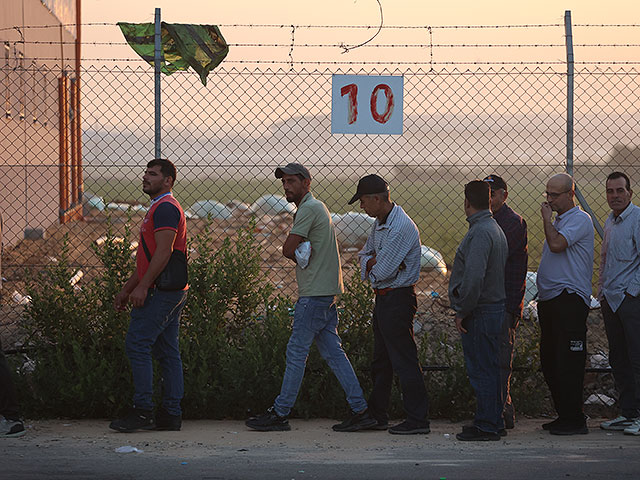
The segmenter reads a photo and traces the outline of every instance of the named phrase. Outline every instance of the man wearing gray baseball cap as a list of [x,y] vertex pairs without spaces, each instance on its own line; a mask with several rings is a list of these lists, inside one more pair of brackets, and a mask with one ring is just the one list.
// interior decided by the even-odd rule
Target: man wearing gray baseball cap
[[[296,204],[297,210],[292,228],[283,246],[283,255],[296,263],[296,275],[299,297],[295,306],[293,326],[286,353],[286,367],[280,393],[266,413],[249,419],[244,423],[250,428],[260,431],[285,431],[291,429],[287,418],[295,403],[303,378],[308,352],[313,342],[336,376],[345,392],[352,414],[346,421],[333,426],[334,431],[351,432],[369,428],[377,423],[368,413],[368,406],[353,368],[343,349],[337,330],[338,318],[335,297],[343,292],[342,271],[335,230],[329,212],[324,204],[315,198],[310,191],[311,175],[305,167],[298,163],[291,163],[275,170],[276,178],[281,179],[287,200]],[[310,242],[311,254],[307,266],[298,263],[296,251],[302,242]]]

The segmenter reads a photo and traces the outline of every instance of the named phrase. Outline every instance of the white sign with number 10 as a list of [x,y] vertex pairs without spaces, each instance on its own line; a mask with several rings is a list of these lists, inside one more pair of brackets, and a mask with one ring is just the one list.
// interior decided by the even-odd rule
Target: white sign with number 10
[[331,133],[364,134],[403,134],[403,76],[332,75],[332,76],[332,96]]

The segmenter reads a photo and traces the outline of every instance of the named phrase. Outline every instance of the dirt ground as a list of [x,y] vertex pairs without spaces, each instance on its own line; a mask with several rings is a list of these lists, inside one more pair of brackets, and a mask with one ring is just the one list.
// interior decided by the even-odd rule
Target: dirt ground
[[[462,424],[434,420],[430,435],[399,436],[377,431],[338,433],[331,431],[332,419],[313,420],[291,420],[291,432],[257,432],[248,430],[241,421],[185,421],[181,432],[145,432],[122,434],[110,431],[106,420],[75,421],[55,420],[28,422],[28,434],[18,439],[6,439],[0,442],[1,478],[13,479],[42,478],[134,478],[138,479],[191,478],[214,479],[275,478],[286,479],[325,478],[384,479],[430,478],[439,479],[468,479],[613,478],[636,478],[640,460],[640,438],[616,432],[606,432],[597,428],[601,419],[590,419],[590,434],[568,437],[551,436],[539,427],[546,419],[519,419],[514,430],[499,442],[459,442],[454,435],[461,430]],[[130,445],[143,451],[139,453],[116,453],[116,448]]]

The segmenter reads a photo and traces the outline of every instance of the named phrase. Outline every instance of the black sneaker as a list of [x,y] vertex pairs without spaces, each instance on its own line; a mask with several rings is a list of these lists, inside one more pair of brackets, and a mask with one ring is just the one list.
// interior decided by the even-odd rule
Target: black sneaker
[[553,428],[560,426],[563,422],[560,418],[556,418],[556,419],[550,422],[545,423],[541,425],[542,429],[545,430],[549,431]]
[[128,433],[138,430],[155,430],[155,423],[152,411],[150,411],[133,408],[129,414],[125,417],[112,421],[108,427],[119,432]]
[[165,431],[179,431],[181,428],[181,415],[173,415],[168,413],[164,407],[160,407],[157,411],[155,420],[156,424],[156,430]]
[[[476,431],[474,430],[478,428],[474,425],[465,425],[461,428],[463,432],[472,431]],[[506,437],[508,434],[507,430],[505,428],[498,430],[497,434],[501,437]]]
[[552,427],[549,430],[550,434],[555,435],[562,435],[566,436],[570,435],[587,434],[589,433],[586,423],[574,424],[568,423],[565,423]]
[[369,428],[372,430],[387,430],[389,429],[389,425],[388,421],[384,421],[379,419],[376,420],[377,423],[371,427]]
[[456,438],[461,441],[497,441],[501,438],[499,434],[495,432],[486,432],[479,429],[475,426],[469,427],[463,427],[463,432],[456,434]]
[[26,434],[26,431],[24,427],[23,421],[19,419],[7,419],[1,416],[0,421],[0,438],[15,438],[20,437]]
[[388,429],[388,432],[392,434],[404,435],[421,434],[426,434],[430,433],[430,429],[429,425],[421,425],[405,420],[405,421]]
[[366,408],[363,412],[351,414],[353,415],[341,423],[332,426],[332,429],[337,432],[353,432],[368,429],[378,425],[378,421],[370,416]]
[[246,426],[255,430],[262,431],[288,431],[291,429],[287,417],[279,416],[275,411],[274,407],[272,406],[263,414],[258,416],[252,417],[245,421]]

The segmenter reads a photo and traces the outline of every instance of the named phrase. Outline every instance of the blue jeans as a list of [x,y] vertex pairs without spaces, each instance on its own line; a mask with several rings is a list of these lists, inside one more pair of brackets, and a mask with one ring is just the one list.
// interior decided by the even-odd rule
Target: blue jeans
[[462,335],[462,344],[467,372],[471,385],[475,391],[477,404],[474,425],[482,431],[491,432],[496,432],[504,427],[502,414],[504,409],[503,384],[503,374],[501,368],[501,351],[503,342],[507,342],[506,335],[508,330],[502,327],[505,320],[505,306],[503,302],[477,306],[463,321],[463,326],[467,329],[467,333]]
[[155,289],[150,289],[142,308],[132,308],[130,323],[125,342],[126,352],[131,365],[134,387],[133,403],[135,408],[146,410],[153,410],[153,369],[152,354],[160,363],[162,374],[163,392],[162,405],[170,415],[181,415],[180,403],[184,390],[182,365],[179,348],[179,318],[187,297],[187,291],[162,291]]
[[347,400],[352,410],[358,413],[363,411],[368,407],[355,372],[342,347],[341,340],[337,332],[338,319],[334,296],[322,296],[320,297],[300,297],[295,306],[294,318],[292,332],[288,343],[286,357],[286,367],[280,394],[275,400],[274,405],[276,413],[281,416],[287,416],[294,405],[302,382],[309,350],[314,340],[320,353],[330,367],[337,378],[346,394]]

